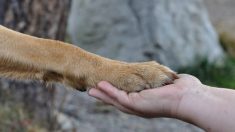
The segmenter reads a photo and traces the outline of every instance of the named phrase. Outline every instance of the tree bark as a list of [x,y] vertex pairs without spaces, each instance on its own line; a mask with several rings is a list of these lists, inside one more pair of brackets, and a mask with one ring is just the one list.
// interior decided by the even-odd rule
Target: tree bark
[[[7,27],[17,31],[39,37],[54,39],[59,40],[64,40],[66,31],[67,19],[70,6],[70,0],[0,0],[0,24]],[[19,103],[23,103],[27,110],[33,115],[32,118],[36,119],[40,118],[40,120],[47,120],[42,124],[47,124],[52,130],[54,120],[51,111],[53,104],[53,97],[56,89],[45,87],[42,83],[29,81],[25,82],[21,82],[3,79],[2,78],[0,88],[0,101],[4,101],[7,95],[12,97],[15,102]],[[6,94],[10,92],[12,94]]]

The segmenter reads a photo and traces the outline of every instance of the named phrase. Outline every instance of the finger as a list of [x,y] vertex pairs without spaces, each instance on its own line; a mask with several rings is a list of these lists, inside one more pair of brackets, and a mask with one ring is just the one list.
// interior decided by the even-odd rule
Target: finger
[[197,79],[195,76],[187,74],[179,74],[178,77],[179,75],[180,79]]
[[125,107],[130,108],[128,109],[132,109],[132,105],[130,101],[127,93],[121,90],[119,90],[110,84],[110,83],[103,81],[98,84],[98,89],[99,89],[105,93],[113,99],[117,101],[117,102]]
[[154,97],[157,98],[159,96],[164,95],[170,93],[171,93],[176,90],[176,88],[175,84],[170,84],[168,85],[156,88],[148,89],[141,91],[139,93],[140,96],[133,96],[136,97],[141,97],[143,98],[148,97],[146,98],[150,97]]
[[113,99],[120,105],[129,110],[133,112],[137,115],[142,116],[144,115],[143,108],[143,104],[145,104],[149,102],[149,101],[156,100],[156,98],[162,99],[163,98],[167,98],[173,94],[174,93],[171,86],[166,86],[160,89],[156,89],[144,90],[139,93],[133,93],[127,94],[126,92],[117,89],[110,84],[106,82],[102,82],[98,84],[98,88],[109,96]]
[[190,76],[191,76],[193,75],[185,74],[178,74],[179,77],[182,78]]
[[98,87],[97,88],[101,90],[107,94],[114,99],[116,99],[116,94],[119,92],[118,89],[113,86],[109,83],[104,81],[103,81],[99,83],[98,82]]
[[[172,89],[172,87],[166,86],[164,88],[158,89],[143,90],[142,92],[138,93],[132,93],[128,94],[125,92],[121,90],[119,90],[107,82],[103,82],[99,83],[97,88],[102,91],[109,96],[114,100],[120,105],[129,110],[136,115],[144,117],[147,117],[144,115],[146,115],[143,109],[144,104],[148,103],[149,101],[156,100],[156,98],[162,99],[164,96],[169,97],[167,96],[171,96],[171,94],[167,93],[165,88],[170,89]],[[158,91],[163,94],[158,94],[158,92],[156,91]],[[169,91],[168,89],[167,91]],[[154,90],[154,94],[153,92]]]
[[175,82],[175,84],[180,83],[182,83],[185,82],[183,83],[188,82],[192,82],[201,83],[201,81],[197,78],[194,76],[187,74],[179,74],[180,79],[175,80],[174,84]]
[[101,93],[103,92],[95,88],[91,88],[88,93],[89,95],[98,99],[108,104],[112,104],[111,105],[113,104],[113,100],[111,98],[107,98],[109,97],[103,93]]
[[142,98],[135,98],[133,97],[138,97],[139,94],[137,93],[133,93],[127,94],[125,91],[119,90],[107,82],[100,82],[97,88],[98,88],[109,96],[110,96],[110,98],[114,99],[117,103],[118,104],[127,109],[136,115],[142,117],[146,117],[144,113],[140,111],[140,104],[138,102],[144,101],[140,99]]
[[108,104],[109,104],[113,105],[121,111],[129,114],[133,114],[137,115],[137,113],[135,113],[135,112],[128,109],[123,106],[111,98],[101,91],[97,89],[93,88],[91,89],[90,89],[88,93],[89,95],[98,99]]

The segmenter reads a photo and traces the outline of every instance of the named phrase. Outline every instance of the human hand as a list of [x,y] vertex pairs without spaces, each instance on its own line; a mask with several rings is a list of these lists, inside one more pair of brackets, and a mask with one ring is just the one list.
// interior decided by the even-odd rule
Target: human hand
[[181,102],[187,100],[187,99],[191,93],[195,93],[195,91],[199,90],[203,86],[199,80],[191,75],[181,74],[178,79],[175,80],[174,83],[163,87],[145,90],[141,91],[142,92],[127,93],[114,87],[110,83],[104,81],[99,83],[97,88],[93,88],[89,90],[89,95],[94,97],[107,103],[113,105],[120,110],[126,113],[135,115],[147,118],[162,117],[168,117],[175,118],[181,115],[178,115],[178,111],[181,106]]

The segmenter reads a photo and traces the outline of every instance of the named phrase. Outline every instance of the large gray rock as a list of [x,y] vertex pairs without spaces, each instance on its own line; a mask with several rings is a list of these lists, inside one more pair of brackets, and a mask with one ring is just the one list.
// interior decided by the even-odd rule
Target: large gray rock
[[138,61],[155,60],[174,69],[194,64],[199,59],[206,58],[210,61],[214,61],[223,56],[223,51],[219,45],[217,35],[212,26],[205,9],[201,0],[96,0],[73,0],[68,29],[72,42],[89,51],[111,58],[128,61]]

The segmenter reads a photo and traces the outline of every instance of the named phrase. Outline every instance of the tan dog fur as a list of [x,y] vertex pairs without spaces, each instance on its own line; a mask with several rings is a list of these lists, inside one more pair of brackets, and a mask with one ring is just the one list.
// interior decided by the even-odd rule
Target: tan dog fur
[[151,88],[161,86],[167,83],[171,83],[173,79],[177,77],[175,73],[168,68],[161,65],[155,62],[135,63],[129,63],[112,60],[87,52],[78,47],[58,41],[38,38],[16,32],[8,29],[0,25],[0,76],[17,79],[33,79],[47,81],[45,82],[51,81],[60,82],[70,86],[78,90],[83,91],[88,87],[95,87],[97,83],[103,80],[107,81],[119,88],[129,92],[134,91],[139,91],[147,88]]

